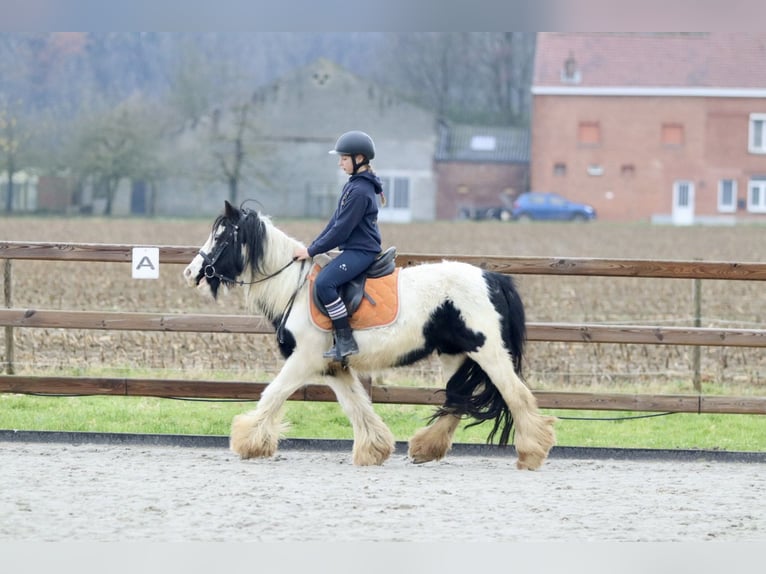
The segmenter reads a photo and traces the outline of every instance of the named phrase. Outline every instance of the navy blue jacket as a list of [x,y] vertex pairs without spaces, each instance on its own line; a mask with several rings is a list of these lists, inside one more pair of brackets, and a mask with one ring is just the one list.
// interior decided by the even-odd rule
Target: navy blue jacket
[[380,233],[377,222],[378,211],[377,194],[382,193],[382,182],[372,171],[367,170],[351,176],[343,189],[335,212],[325,228],[307,249],[310,257],[338,248],[342,250],[358,250],[378,253],[382,250]]

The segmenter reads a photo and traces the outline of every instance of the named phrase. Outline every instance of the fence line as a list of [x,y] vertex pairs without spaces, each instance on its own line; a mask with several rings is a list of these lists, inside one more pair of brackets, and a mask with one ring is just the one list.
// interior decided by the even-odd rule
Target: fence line
[[[70,328],[75,329],[229,333],[252,334],[269,334],[274,332],[273,326],[265,317],[254,315],[175,314],[127,312],[39,310],[35,309],[0,309],[0,326],[36,328]],[[527,340],[541,342],[604,343],[744,347],[766,347],[766,331],[755,329],[735,329],[688,327],[661,327],[655,326],[552,323],[527,322]]]
[[[0,258],[5,259],[6,309],[0,309],[0,325],[6,326],[6,358],[11,356],[13,328],[47,328],[229,333],[273,333],[272,325],[264,317],[202,314],[178,314],[22,309],[12,309],[10,294],[11,260],[131,263],[134,245],[32,242],[0,242]],[[738,280],[766,280],[766,263],[576,258],[512,257],[416,254],[399,253],[397,265],[410,266],[447,259],[467,262],[484,269],[506,274]],[[266,383],[75,377],[35,377],[15,375],[0,376],[0,392],[62,394],[97,394],[257,400]],[[740,347],[766,347],[766,330],[600,324],[531,323],[527,324],[529,341],[584,343],[608,343]],[[662,411],[766,414],[766,397],[733,397],[690,395],[649,395],[536,391],[540,407],[563,409]],[[375,385],[367,385],[373,402],[409,404],[439,404],[442,398],[436,389]],[[159,246],[160,263],[186,264],[197,254],[197,247],[179,246]],[[295,400],[336,401],[333,392],[325,385],[308,385],[291,397]]]
[[[236,399],[244,401],[257,401],[267,383],[236,381],[128,378],[0,375],[0,392],[58,395],[88,395],[141,396],[172,398]],[[766,414],[766,397],[740,397],[689,395],[563,392],[555,391],[533,391],[541,408],[588,410],[735,414]],[[442,405],[445,395],[438,388],[392,386],[373,384],[367,381],[366,387],[374,403],[385,404]],[[289,400],[336,402],[336,397],[327,385],[309,384],[292,394]]]
[[[403,267],[432,262],[439,262],[446,259],[466,262],[487,270],[505,274],[559,275],[620,277],[710,279],[723,280],[766,280],[766,263],[666,260],[540,257],[520,257],[420,254],[399,253],[396,260],[398,265]],[[0,241],[0,259],[100,262],[131,262],[133,248],[140,245],[33,242]],[[199,247],[179,246],[159,246],[160,263],[177,264],[188,264],[198,252]]]

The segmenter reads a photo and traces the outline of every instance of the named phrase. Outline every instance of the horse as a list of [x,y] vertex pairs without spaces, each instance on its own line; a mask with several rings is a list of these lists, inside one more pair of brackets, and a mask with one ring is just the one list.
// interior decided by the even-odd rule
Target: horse
[[310,319],[308,275],[312,262],[294,260],[293,253],[301,243],[278,228],[267,214],[225,202],[223,212],[215,218],[208,238],[182,274],[188,284],[217,299],[220,290],[243,286],[247,308],[266,317],[275,328],[278,346],[285,362],[276,377],[265,387],[254,410],[233,417],[229,448],[243,459],[274,456],[283,425],[283,404],[293,393],[313,379],[322,379],[334,392],[353,429],[352,463],[363,466],[383,464],[394,452],[396,439],[374,408],[358,374],[409,365],[437,353],[445,374],[444,402],[408,442],[408,458],[415,463],[441,460],[451,450],[454,433],[462,419],[472,419],[468,426],[489,422],[493,424],[486,442],[506,446],[513,434],[518,469],[539,469],[555,442],[554,417],[540,414],[535,397],[521,378],[526,331],[524,306],[512,278],[462,262],[446,260],[399,268],[399,310],[395,321],[387,326],[355,331],[360,353],[347,357],[343,363],[322,356],[332,343],[332,334],[317,327]]

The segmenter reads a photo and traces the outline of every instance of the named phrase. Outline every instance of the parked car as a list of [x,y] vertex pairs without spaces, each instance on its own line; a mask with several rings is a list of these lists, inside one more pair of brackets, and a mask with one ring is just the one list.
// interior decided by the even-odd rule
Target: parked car
[[513,203],[512,216],[513,220],[520,221],[540,220],[577,221],[589,221],[596,218],[596,211],[592,206],[571,201],[553,192],[533,192],[522,193]]
[[512,219],[512,214],[510,209],[503,206],[493,206],[489,207],[469,208],[461,208],[458,215],[458,219],[489,220],[495,220],[508,221]]

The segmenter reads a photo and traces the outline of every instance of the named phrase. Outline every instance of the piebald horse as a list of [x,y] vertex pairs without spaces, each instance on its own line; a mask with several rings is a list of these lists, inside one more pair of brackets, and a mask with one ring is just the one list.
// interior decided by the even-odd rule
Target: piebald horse
[[276,329],[279,348],[285,362],[277,376],[266,386],[254,410],[236,416],[231,425],[230,448],[242,458],[269,457],[277,451],[284,402],[297,390],[319,376],[332,388],[353,429],[353,463],[359,465],[382,465],[395,450],[394,435],[376,412],[357,374],[408,365],[437,352],[446,377],[445,400],[425,426],[410,437],[408,455],[414,463],[443,459],[451,447],[454,433],[462,418],[473,419],[470,424],[492,421],[493,425],[487,440],[505,446],[513,436],[519,469],[539,469],[555,442],[554,418],[540,414],[535,398],[521,378],[526,329],[524,308],[512,278],[460,262],[444,261],[399,269],[399,314],[389,326],[354,331],[360,351],[342,364],[322,357],[332,342],[330,333],[315,326],[309,315],[309,261],[293,261],[293,252],[300,242],[278,229],[269,218],[255,210],[235,207],[226,201],[223,213],[215,219],[209,236],[183,273],[187,283],[217,297],[221,287],[243,286],[249,308],[267,317]]

